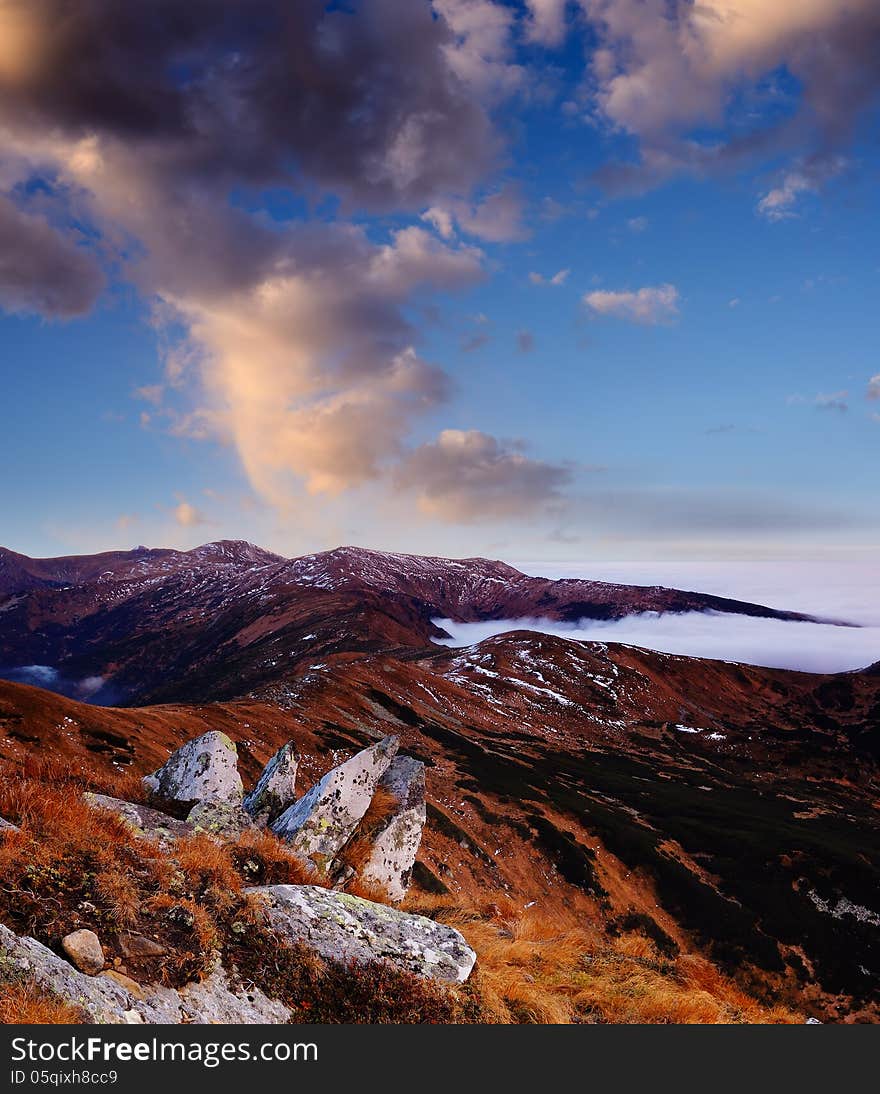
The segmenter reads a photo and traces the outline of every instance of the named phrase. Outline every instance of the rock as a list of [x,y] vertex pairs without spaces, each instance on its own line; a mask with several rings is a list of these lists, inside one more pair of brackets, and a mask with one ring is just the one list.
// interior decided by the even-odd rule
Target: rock
[[295,783],[298,765],[298,755],[294,742],[288,742],[279,749],[268,762],[252,791],[244,797],[243,807],[252,817],[261,819],[265,823],[271,823],[296,800]]
[[103,951],[99,938],[93,931],[86,929],[81,929],[70,933],[63,938],[61,944],[62,948],[76,968],[89,975],[96,975],[104,968],[105,960]]
[[388,735],[375,745],[360,752],[330,771],[300,799],[283,812],[270,827],[274,832],[289,843],[296,854],[323,869],[346,843],[369,806],[377,784],[397,751],[399,739]]
[[19,831],[19,827],[1,817],[0,818],[0,837],[2,837],[4,833],[8,832]]
[[146,806],[99,794],[87,793],[84,797],[87,802],[95,807],[116,813],[129,827],[136,837],[154,840],[167,845],[182,837],[192,835],[195,830],[188,823]]
[[207,834],[225,840],[236,840],[245,829],[254,827],[254,823],[250,815],[239,806],[223,802],[206,801],[197,803],[187,816],[186,823],[192,826],[194,832]]
[[119,938],[120,949],[127,960],[135,960],[163,956],[167,952],[164,946],[150,938],[136,934],[122,934]]
[[198,802],[221,802],[240,806],[243,798],[242,782],[237,767],[237,747],[226,734],[218,731],[210,731],[188,742],[172,754],[161,768],[144,778],[143,783],[153,799],[166,808],[189,810]]
[[177,990],[153,984],[137,984],[137,992],[126,983],[129,979],[121,974],[93,976],[84,975],[35,939],[18,936],[0,924],[0,966],[34,981],[39,986],[78,1007],[94,1023],[140,1024],[284,1024],[292,1017],[288,1009],[253,986],[233,986],[225,970],[219,966],[204,980]]
[[443,981],[462,982],[469,977],[477,956],[457,930],[422,916],[410,914],[345,893],[313,886],[277,885],[245,889],[246,896],[264,909],[271,928],[287,942],[302,942],[326,959],[360,964],[384,960],[415,974]]
[[425,782],[425,764],[409,756],[397,756],[389,766],[377,785],[391,793],[397,802],[397,807],[385,820],[373,837],[373,845],[369,856],[360,873],[360,878],[381,888],[393,902],[401,901],[406,895],[426,819]]

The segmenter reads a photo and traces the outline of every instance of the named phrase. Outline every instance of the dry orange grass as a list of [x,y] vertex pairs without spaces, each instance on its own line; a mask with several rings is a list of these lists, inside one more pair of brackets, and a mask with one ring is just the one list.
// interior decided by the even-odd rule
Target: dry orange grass
[[409,898],[405,907],[457,926],[478,954],[476,981],[484,1005],[495,1020],[503,1022],[572,1023],[728,1024],[733,1023],[801,1023],[804,1018],[782,1007],[763,1007],[703,958],[688,953],[671,960],[660,955],[652,941],[639,932],[628,932],[611,941],[589,917],[586,909],[553,912],[542,908],[518,909],[508,900],[484,909],[462,907],[449,897]]
[[0,1024],[8,1025],[19,1024],[78,1024],[84,1021],[82,1013],[75,1007],[59,999],[44,992],[34,984],[29,982],[0,983]]

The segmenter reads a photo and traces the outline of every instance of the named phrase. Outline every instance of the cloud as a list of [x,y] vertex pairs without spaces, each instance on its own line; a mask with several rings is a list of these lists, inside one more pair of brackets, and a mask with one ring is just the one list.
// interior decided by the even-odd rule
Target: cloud
[[463,624],[444,619],[436,622],[452,636],[438,645],[466,646],[497,634],[524,629],[550,634],[577,641],[618,642],[673,654],[821,673],[850,671],[866,667],[880,659],[880,627],[841,627],[824,624],[800,623],[713,612],[688,612],[657,615],[653,613],[635,614],[613,622],[585,620],[571,625],[548,619],[515,619]]
[[817,409],[842,412],[846,412],[849,409],[847,400],[849,395],[848,390],[843,390],[833,393],[818,393],[813,401]]
[[431,207],[421,217],[431,223],[439,234],[445,239],[452,238],[455,224],[461,232],[488,242],[499,243],[520,241],[528,237],[529,231],[523,222],[524,202],[517,186],[507,185],[476,202],[454,200],[444,207]]
[[535,347],[535,338],[533,333],[528,330],[520,330],[516,336],[517,348],[522,353],[531,353]]
[[540,272],[530,272],[529,277],[530,281],[536,285],[548,285],[558,287],[563,286],[566,282],[570,273],[570,269],[565,268],[558,271],[547,279]]
[[[606,181],[633,184],[639,176],[647,185],[681,171],[705,171],[733,165],[758,151],[777,151],[788,144],[800,145],[819,158],[833,158],[836,149],[851,138],[855,124],[880,91],[880,70],[875,62],[880,44],[880,10],[874,0],[807,0],[794,4],[784,0],[702,0],[701,4],[669,3],[664,0],[579,0],[599,39],[590,61],[590,86],[595,112],[609,124],[641,139],[641,163]],[[781,111],[775,103],[777,120],[768,127],[765,112],[753,108],[768,93],[769,76],[784,66],[801,87]],[[736,124],[733,138],[694,136],[696,130],[720,130],[732,119]]]
[[442,432],[436,441],[424,444],[412,452],[397,470],[396,481],[399,489],[417,491],[420,510],[441,520],[464,522],[521,517],[546,509],[549,503],[558,502],[562,488],[569,483],[572,474],[568,468],[531,459],[523,455],[520,445],[505,444],[493,437],[477,430],[466,431],[450,429]]
[[133,393],[134,397],[147,402],[157,407],[161,406],[164,390],[164,385],[159,384],[153,385],[146,385],[136,388]]
[[73,237],[54,228],[45,217],[22,210],[6,197],[0,195],[0,307],[12,313],[33,313],[49,318],[70,318],[88,313],[100,294],[104,281],[99,265],[93,256],[76,243]]
[[557,47],[561,45],[566,33],[566,9],[568,0],[524,0],[529,14],[524,31],[526,40],[549,47]]
[[643,232],[647,229],[649,222],[647,217],[643,216],[639,216],[626,220],[627,228],[632,232],[637,234]]
[[[515,22],[514,14],[502,3],[491,0],[432,0],[433,8],[442,18],[452,33],[453,40],[444,46],[444,54],[449,65],[468,90],[482,100],[496,101],[525,88],[526,71],[514,61],[513,31]],[[413,5],[413,0],[402,0],[407,4]]]
[[679,292],[674,285],[667,284],[654,287],[645,287],[635,291],[617,291],[597,290],[586,294],[583,298],[584,302],[593,312],[642,324],[653,325],[671,321],[678,313]]
[[192,527],[208,523],[207,519],[203,513],[187,501],[183,500],[174,508],[174,516],[176,523],[182,527]]
[[869,379],[866,395],[866,398],[870,400],[880,400],[880,372]]

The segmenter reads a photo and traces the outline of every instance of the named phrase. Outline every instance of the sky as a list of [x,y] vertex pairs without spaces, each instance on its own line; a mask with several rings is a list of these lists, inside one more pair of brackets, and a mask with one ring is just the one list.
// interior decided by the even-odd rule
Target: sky
[[878,149],[880,10],[875,0],[514,0],[168,1],[121,5],[110,0],[0,0],[0,543],[33,556],[244,538],[290,556],[344,544],[456,556],[485,555],[569,566],[574,560],[869,563],[880,541],[877,470],[880,429]]

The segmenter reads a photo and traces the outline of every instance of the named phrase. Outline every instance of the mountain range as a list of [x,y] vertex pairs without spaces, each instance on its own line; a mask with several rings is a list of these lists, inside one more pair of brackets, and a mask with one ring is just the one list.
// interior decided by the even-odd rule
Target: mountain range
[[0,721],[0,760],[16,765],[39,753],[108,769],[154,770],[177,745],[208,728],[224,729],[237,743],[243,771],[252,779],[281,742],[296,739],[306,775],[318,777],[341,756],[392,731],[428,768],[429,819],[414,882],[431,891],[453,890],[487,902],[500,895],[553,907],[584,896],[609,930],[637,916],[666,948],[697,947],[754,990],[829,1019],[876,1019],[880,1010],[880,825],[876,811],[880,750],[880,667],[825,676],[670,655],[624,645],[588,643],[518,629],[458,650],[436,643],[445,636],[437,621],[618,619],[635,612],[703,611],[796,620],[808,617],[694,592],[526,576],[502,562],[415,557],[348,547],[289,560],[243,542],[220,542],[185,552],[146,549],[40,561],[0,549]]

